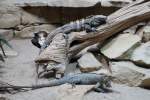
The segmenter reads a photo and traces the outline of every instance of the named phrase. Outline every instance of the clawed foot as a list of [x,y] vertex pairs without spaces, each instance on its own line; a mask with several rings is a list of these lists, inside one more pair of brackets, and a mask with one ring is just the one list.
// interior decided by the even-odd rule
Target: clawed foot
[[74,84],[70,84],[72,85],[72,89],[76,87],[76,85]]

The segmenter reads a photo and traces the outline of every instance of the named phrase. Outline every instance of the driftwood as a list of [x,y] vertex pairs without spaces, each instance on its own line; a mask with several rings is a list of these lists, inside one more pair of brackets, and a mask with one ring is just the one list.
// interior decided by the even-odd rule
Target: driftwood
[[126,29],[138,23],[143,21],[148,20],[150,19],[150,0],[149,2],[145,2],[148,0],[138,0],[138,1],[123,8],[117,11],[109,16],[108,15],[107,23],[104,25],[99,27],[97,33],[90,33],[85,35],[81,35],[79,34],[75,36],[74,35],[73,41],[78,41],[83,42],[70,48],[69,53],[69,58],[71,58],[75,56],[77,54],[83,49],[88,46],[92,45],[105,40],[113,35]]
[[[58,34],[60,34],[59,32],[53,36],[52,37],[50,41],[52,41],[49,47],[47,48],[51,48],[49,50],[45,49],[39,56],[35,61],[38,63],[44,61],[44,60],[48,62],[49,63],[54,61],[55,62],[63,63],[64,61],[66,64],[69,63],[69,60],[75,57],[80,51],[89,46],[99,43],[101,43],[110,37],[132,26],[140,22],[145,21],[150,19],[150,1],[148,0],[137,0],[137,1],[124,7],[112,14],[108,16],[107,23],[97,28],[98,32],[88,33],[84,32],[80,32],[76,33],[73,32],[69,34],[68,45],[69,48],[65,49],[63,49],[67,47],[58,47],[61,46],[61,40],[59,44],[59,42],[57,42],[57,49],[62,49],[67,51],[64,51],[64,54],[60,54],[62,53],[61,50],[56,50],[56,47],[54,53],[53,51],[53,41],[59,41],[55,39],[57,38],[53,38],[53,37],[57,37]],[[45,52],[46,51],[50,52],[46,55],[44,54]],[[66,55],[66,56],[64,55],[65,53]],[[72,43],[74,42],[75,44]],[[58,60],[61,59],[60,61]],[[64,41],[63,39],[62,41]],[[59,63],[55,63],[57,64]],[[59,54],[61,55],[58,55]],[[67,58],[64,58],[65,57]],[[68,60],[65,60],[66,59]]]

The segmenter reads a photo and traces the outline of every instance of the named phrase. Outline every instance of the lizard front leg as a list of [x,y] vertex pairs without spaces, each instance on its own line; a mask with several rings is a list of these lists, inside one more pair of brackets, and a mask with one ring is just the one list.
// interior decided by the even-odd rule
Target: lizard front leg
[[84,27],[87,33],[92,32],[97,32],[96,28],[95,27],[91,27],[91,25],[87,24],[86,23]]

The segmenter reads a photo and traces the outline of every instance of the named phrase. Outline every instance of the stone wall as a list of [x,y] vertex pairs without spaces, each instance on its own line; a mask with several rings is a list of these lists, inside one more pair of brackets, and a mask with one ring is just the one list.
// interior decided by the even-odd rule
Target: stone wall
[[[52,30],[56,28],[55,24],[57,24],[61,25],[65,23],[91,15],[100,14],[108,15],[117,10],[119,8],[117,7],[102,7],[100,3],[98,3],[92,6],[86,7],[82,7],[82,3],[80,6],[81,7],[58,7],[42,6],[38,5],[39,3],[35,6],[28,6],[28,5],[21,7],[16,6],[16,0],[0,0],[0,30],[1,34],[5,34],[5,32],[3,33],[4,30],[9,31],[7,30],[12,31],[8,33],[16,34],[20,37],[24,36],[26,37],[30,37],[32,36],[31,32],[34,33],[32,32],[42,31],[42,30],[50,32]],[[23,34],[29,34],[29,36],[28,36]],[[28,0],[31,1],[33,0]],[[29,33],[26,33],[27,32]]]

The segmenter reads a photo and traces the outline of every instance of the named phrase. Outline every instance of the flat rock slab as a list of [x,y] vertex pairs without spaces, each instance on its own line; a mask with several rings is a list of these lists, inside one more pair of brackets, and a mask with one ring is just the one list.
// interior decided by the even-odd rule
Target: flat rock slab
[[135,50],[132,55],[131,60],[135,61],[136,63],[142,66],[144,66],[150,68],[150,42],[148,42],[143,44]]
[[11,40],[12,39],[14,34],[12,33],[14,33],[13,30],[10,30],[0,29],[0,35],[2,36],[7,40]]
[[[6,50],[8,51],[5,50],[5,53],[8,58],[8,56],[11,57],[18,56],[18,52],[17,52],[13,50],[8,50],[10,51]],[[1,52],[0,50],[0,54],[3,54],[2,50]]]
[[[1,63],[0,72],[0,80],[6,82],[10,84],[21,85],[28,85],[35,84],[36,82],[36,68],[34,63],[34,59],[38,54],[38,49],[34,46],[32,44],[30,40],[31,39],[27,39],[21,40],[20,39],[16,40],[12,39],[14,40],[9,41],[12,46],[14,49],[18,54],[17,56],[12,56],[14,57],[7,56],[9,57],[5,58],[5,62],[4,63],[0,62]],[[6,51],[10,50],[9,48],[5,48]]]
[[103,47],[102,46],[101,52],[108,57],[112,59],[118,58],[122,58],[122,57],[126,56],[127,52],[132,50],[136,48],[139,44],[141,40],[141,38],[139,36],[130,34],[120,34],[120,35],[110,41]]
[[150,25],[146,26],[143,28],[143,41],[146,42],[150,41]]
[[112,66],[113,76],[115,77],[114,82],[121,84],[125,84],[131,86],[138,86],[145,87],[149,88],[150,86],[150,69],[142,68],[137,66],[130,62],[113,62],[111,66]]
[[0,28],[11,28],[16,27],[16,26],[21,24],[21,14],[18,8],[14,7],[15,6],[10,6],[3,4],[0,3]]
[[78,64],[80,68],[81,71],[84,72],[88,72],[95,71],[101,68],[102,66],[102,64],[96,59],[92,53],[88,53],[84,54],[78,61]]
[[132,2],[132,0],[91,0],[93,1],[89,0],[20,0],[22,1],[18,0],[17,0],[16,5],[20,7],[33,6],[31,7],[43,6],[58,7],[90,7],[95,5],[99,3],[101,3],[102,6],[115,6],[120,7],[121,5],[121,7]]
[[112,90],[115,92],[109,93],[100,93],[92,92],[86,95],[83,94],[88,90],[94,86],[92,85],[78,85],[74,88],[71,87],[71,85],[65,84],[63,85],[54,87],[39,89],[26,92],[23,92],[12,95],[6,95],[6,99],[7,98],[11,100],[28,100],[29,98],[33,100],[149,100],[150,96],[150,94],[149,90],[145,90],[137,87],[130,87],[122,85],[114,84],[112,84]]

